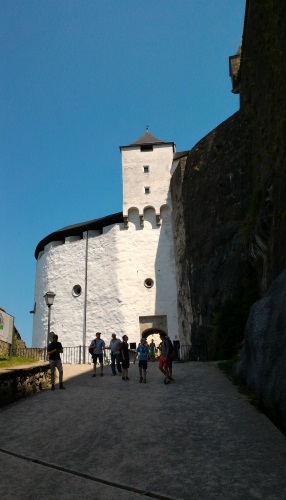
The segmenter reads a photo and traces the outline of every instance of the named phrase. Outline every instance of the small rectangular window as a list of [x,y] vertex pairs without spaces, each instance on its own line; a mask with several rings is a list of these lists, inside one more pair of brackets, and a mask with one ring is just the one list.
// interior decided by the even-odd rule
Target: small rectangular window
[[145,194],[149,194],[150,192],[150,187],[145,187],[144,190],[145,190]]
[[149,166],[143,166],[143,169],[144,173],[148,173],[149,171]]
[[153,146],[151,145],[142,145],[140,148],[141,152],[153,151]]

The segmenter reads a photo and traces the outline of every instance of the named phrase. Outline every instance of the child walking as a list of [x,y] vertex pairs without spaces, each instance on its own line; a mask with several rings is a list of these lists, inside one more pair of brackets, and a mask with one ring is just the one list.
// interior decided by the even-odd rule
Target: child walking
[[139,382],[142,383],[146,383],[146,375],[148,364],[148,347],[146,344],[146,339],[142,338],[140,343],[138,347],[137,348],[135,358],[135,360],[138,355],[139,357],[139,376],[140,374]]
[[123,341],[120,348],[122,371],[122,380],[125,381],[129,381],[128,372],[128,370],[130,362],[129,358],[128,339],[127,335],[124,335],[122,338]]

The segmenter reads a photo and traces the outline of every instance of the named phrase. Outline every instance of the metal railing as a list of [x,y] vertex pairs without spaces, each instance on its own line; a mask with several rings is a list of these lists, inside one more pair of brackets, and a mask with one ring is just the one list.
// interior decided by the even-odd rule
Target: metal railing
[[217,346],[205,344],[197,345],[196,343],[192,345],[181,345],[178,350],[174,354],[174,359],[178,361],[216,361],[225,359],[225,355],[222,349],[218,348]]
[[[225,359],[223,351],[212,345],[198,345],[194,344],[192,345],[174,345],[174,351],[173,360],[178,362],[189,361],[213,361]],[[72,347],[64,347],[61,356],[62,362],[65,364],[92,364],[92,357],[89,352],[89,346],[74,346]],[[39,360],[47,360],[47,348],[17,348],[14,355],[17,356]],[[110,364],[111,360],[110,351],[107,347],[106,351],[106,355],[104,359],[104,364]],[[134,350],[129,350],[130,360],[133,363],[135,352]]]
[[44,348],[34,348],[18,347],[14,349],[13,350],[13,356],[19,357],[36,360],[40,361],[41,360],[45,360],[47,356],[46,353],[46,349]]
[[[92,357],[89,352],[89,346],[75,346],[71,347],[64,347],[61,356],[62,363],[67,364],[88,364],[92,363]],[[30,358],[39,361],[44,361],[48,360],[47,352],[47,348],[17,348],[16,351],[15,356]],[[104,364],[110,364],[110,352],[107,348],[106,355],[104,359]]]

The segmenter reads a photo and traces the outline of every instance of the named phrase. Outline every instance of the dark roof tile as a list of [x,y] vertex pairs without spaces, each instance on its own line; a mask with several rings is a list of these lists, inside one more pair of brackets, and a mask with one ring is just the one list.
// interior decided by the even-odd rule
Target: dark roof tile
[[101,230],[103,228],[112,224],[121,223],[123,222],[123,213],[119,212],[102,218],[96,219],[89,221],[68,226],[61,229],[50,234],[41,240],[38,244],[35,251],[35,258],[37,259],[40,252],[43,251],[45,246],[49,243],[53,241],[60,241],[65,239],[66,237],[71,236],[82,235],[82,233],[88,230]]
[[172,145],[174,150],[174,142],[166,142],[159,139],[154,136],[148,131],[147,130],[144,134],[135,141],[125,146],[120,146],[120,150],[125,147],[139,146],[144,145],[153,145],[168,144]]
[[179,152],[174,153],[173,159],[175,160],[179,159],[188,155],[190,151],[188,149],[187,151]]

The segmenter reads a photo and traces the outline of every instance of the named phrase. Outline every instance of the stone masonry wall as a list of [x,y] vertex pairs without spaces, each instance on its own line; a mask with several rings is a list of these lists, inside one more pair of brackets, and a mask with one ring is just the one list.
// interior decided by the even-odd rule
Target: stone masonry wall
[[178,277],[179,303],[179,316],[181,316],[181,330],[188,340],[196,341],[207,338],[210,332],[213,315],[224,301],[231,297],[244,271],[245,258],[243,238],[243,221],[248,207],[249,193],[249,171],[243,160],[244,144],[244,137],[240,114],[236,113],[203,138],[189,153],[185,166],[181,161],[172,178],[171,187],[173,210],[173,223],[175,230],[175,251]]
[[186,242],[186,233],[182,200],[182,193],[186,162],[186,156],[180,160],[180,161],[173,175],[172,182],[172,200],[173,206],[172,217],[174,232],[174,240],[176,267],[177,271],[176,275],[177,283],[178,307],[178,316],[179,336],[182,345],[190,343],[191,335],[192,315],[190,285],[189,280],[185,277],[189,275],[189,260],[187,255]]
[[50,384],[50,366],[48,362],[44,362],[24,367],[11,369],[2,369],[0,372],[0,406],[3,406],[16,400],[36,393],[47,388]]
[[247,221],[249,253],[258,274],[261,294],[265,292],[278,274],[285,268],[286,260],[286,199],[285,195],[286,175],[286,95],[285,91],[286,71],[286,4],[284,0],[248,0],[247,4],[244,30],[241,69],[241,112],[244,118],[247,147],[246,160],[251,171],[252,193]]
[[5,357],[9,355],[9,345],[8,343],[1,340],[0,341],[0,355]]
[[285,91],[286,69],[286,0],[248,0],[246,12],[241,70],[241,111],[243,115],[248,142],[246,150],[247,154],[246,160],[249,165],[252,177],[252,194],[247,221],[248,253],[256,270],[262,299],[254,304],[246,326],[244,346],[235,369],[237,375],[242,378],[247,385],[259,393],[266,411],[286,431],[286,385],[285,381],[286,351],[285,293],[286,279],[286,198],[285,194],[286,176],[286,96]]
[[[213,314],[232,294],[241,277],[245,274],[251,280],[261,297],[275,278],[286,266],[286,199],[284,192],[286,181],[286,95],[284,90],[286,75],[286,4],[281,0],[247,0],[240,71],[241,85],[241,110],[207,135],[190,151],[183,171],[179,172],[179,166],[171,181],[174,222],[178,273],[180,282],[177,287],[182,290],[189,290],[188,294],[182,293],[179,299],[179,308],[188,319],[183,318],[184,324],[181,328],[189,337],[190,323],[193,336],[199,334],[207,335],[211,331]],[[180,204],[179,193],[181,192],[182,208]],[[181,224],[177,223],[181,212]]]
[[[175,225],[176,259],[181,287],[187,289],[184,279],[188,281],[190,303],[186,304],[183,299],[179,307],[186,311],[191,306],[189,317],[192,340],[200,334],[206,336],[212,330],[212,315],[233,292],[235,285],[243,275],[251,276],[261,299],[252,306],[245,331],[245,341],[235,368],[236,374],[261,396],[265,410],[286,430],[285,382],[286,352],[285,348],[286,328],[285,320],[286,250],[286,95],[285,91],[286,71],[286,0],[247,0],[240,71],[241,85],[241,108],[239,113],[227,120],[198,143],[189,154],[185,168],[179,166],[172,179],[172,195]],[[179,193],[184,205],[179,207]],[[183,223],[178,224],[179,215]]]

